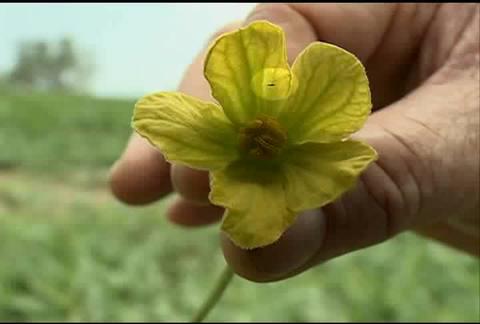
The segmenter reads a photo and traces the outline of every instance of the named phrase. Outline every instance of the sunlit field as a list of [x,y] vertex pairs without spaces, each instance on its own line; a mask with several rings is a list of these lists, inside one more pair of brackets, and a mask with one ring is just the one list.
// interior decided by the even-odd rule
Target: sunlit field
[[[187,321],[200,304],[225,264],[218,245],[218,227],[214,225],[195,230],[182,228],[168,222],[163,214],[170,199],[144,207],[130,207],[117,202],[107,190],[108,169],[121,153],[130,133],[130,122],[134,100],[96,99],[92,97],[19,93],[3,90],[0,94],[0,321]],[[213,321],[480,321],[479,270],[478,260],[432,241],[407,233],[379,246],[339,258],[290,280],[267,284],[256,284],[237,277],[208,318]]]

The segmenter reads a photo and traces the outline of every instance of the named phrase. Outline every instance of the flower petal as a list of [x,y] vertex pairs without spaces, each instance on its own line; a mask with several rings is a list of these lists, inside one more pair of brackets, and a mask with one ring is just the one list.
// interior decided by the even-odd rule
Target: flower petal
[[222,228],[235,244],[244,249],[252,249],[268,245],[278,240],[284,231],[293,223],[295,216],[287,207],[285,194],[282,181],[283,175],[274,169],[262,169],[242,162],[235,163],[223,170],[212,173],[210,200],[214,204],[228,208],[222,224]]
[[293,90],[294,82],[287,60],[284,32],[281,28],[266,21],[256,21],[243,28],[223,35],[217,39],[211,47],[206,58],[204,72],[206,78],[210,84],[213,97],[220,103],[229,119],[237,125],[242,124],[253,119],[259,113],[270,115],[275,115],[279,110]]
[[362,64],[354,55],[336,46],[320,42],[315,42],[307,47],[299,56],[294,63],[292,69],[298,81],[298,87],[294,95],[290,99],[280,118],[289,130],[289,136],[292,142],[298,144],[306,142],[330,142],[344,139],[361,128],[371,111],[371,98],[368,79]]
[[286,195],[288,208],[296,212],[309,209],[318,208],[337,199],[342,194],[353,187],[358,176],[372,162],[378,157],[376,151],[368,145],[358,141],[349,140],[344,142],[330,143],[309,143],[298,146],[291,151],[284,167]]
[[133,126],[138,133],[149,140],[154,146],[158,147],[169,161],[183,164],[194,168],[212,170],[224,167],[237,157],[237,139],[233,126],[218,106],[212,103],[206,102],[187,95],[175,92],[159,92],[147,96],[141,99],[136,103],[132,122]]

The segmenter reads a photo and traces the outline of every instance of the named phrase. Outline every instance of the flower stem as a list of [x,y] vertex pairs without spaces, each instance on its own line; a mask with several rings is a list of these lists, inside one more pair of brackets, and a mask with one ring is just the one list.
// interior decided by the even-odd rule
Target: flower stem
[[209,313],[211,309],[215,306],[221,297],[231,281],[234,275],[234,273],[231,269],[227,264],[224,269],[215,286],[208,297],[205,301],[202,306],[197,312],[193,318],[191,322],[202,322],[206,317]]

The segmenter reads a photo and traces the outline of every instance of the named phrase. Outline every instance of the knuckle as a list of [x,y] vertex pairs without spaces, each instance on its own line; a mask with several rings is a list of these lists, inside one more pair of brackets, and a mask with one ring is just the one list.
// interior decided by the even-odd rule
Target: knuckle
[[289,20],[292,15],[293,10],[288,4],[280,3],[262,3],[257,5],[251,13],[247,18],[247,21],[262,20],[268,20],[274,22],[280,22]]
[[241,22],[237,21],[234,21],[222,26],[213,33],[210,37],[208,41],[208,45],[209,44],[213,42],[218,38],[224,34],[232,31],[235,29],[240,27],[241,26]]

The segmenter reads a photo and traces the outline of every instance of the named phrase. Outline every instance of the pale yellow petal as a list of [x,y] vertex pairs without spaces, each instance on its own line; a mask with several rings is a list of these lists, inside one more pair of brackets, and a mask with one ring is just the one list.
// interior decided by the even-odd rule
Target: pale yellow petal
[[266,21],[255,21],[247,26],[223,35],[217,39],[211,47],[206,58],[204,70],[205,76],[210,84],[213,96],[220,104],[228,117],[233,123],[240,125],[251,120],[259,114],[276,115],[292,92],[295,84],[287,62],[285,38],[283,30],[279,27]]
[[182,164],[199,169],[215,170],[223,167],[233,160],[237,158],[237,136],[233,126],[216,104],[200,100],[190,96],[176,92],[159,92],[147,96],[139,100],[135,106],[133,121],[133,126],[140,135],[146,138],[163,153],[168,161]]
[[368,145],[358,141],[349,140],[344,142],[330,143],[309,143],[293,148],[284,164],[285,185],[288,209],[298,212],[304,210],[321,207],[335,200],[354,186],[360,175],[377,157],[376,151]]
[[226,214],[222,224],[222,229],[237,246],[246,249],[253,249],[271,244],[278,240],[284,232],[293,222],[295,218],[295,214],[287,208],[285,193],[283,185],[283,175],[273,169],[259,169],[244,163],[234,163],[224,170],[214,172],[212,175],[210,199],[214,204],[227,208]]
[[370,114],[372,105],[368,79],[362,63],[352,54],[337,46],[320,42],[315,42],[307,47],[299,56],[294,63],[292,70],[298,81],[298,85],[294,94],[290,99],[286,108],[282,111],[281,120],[287,126],[291,141],[298,144],[306,142],[330,142],[344,139],[361,128]]

